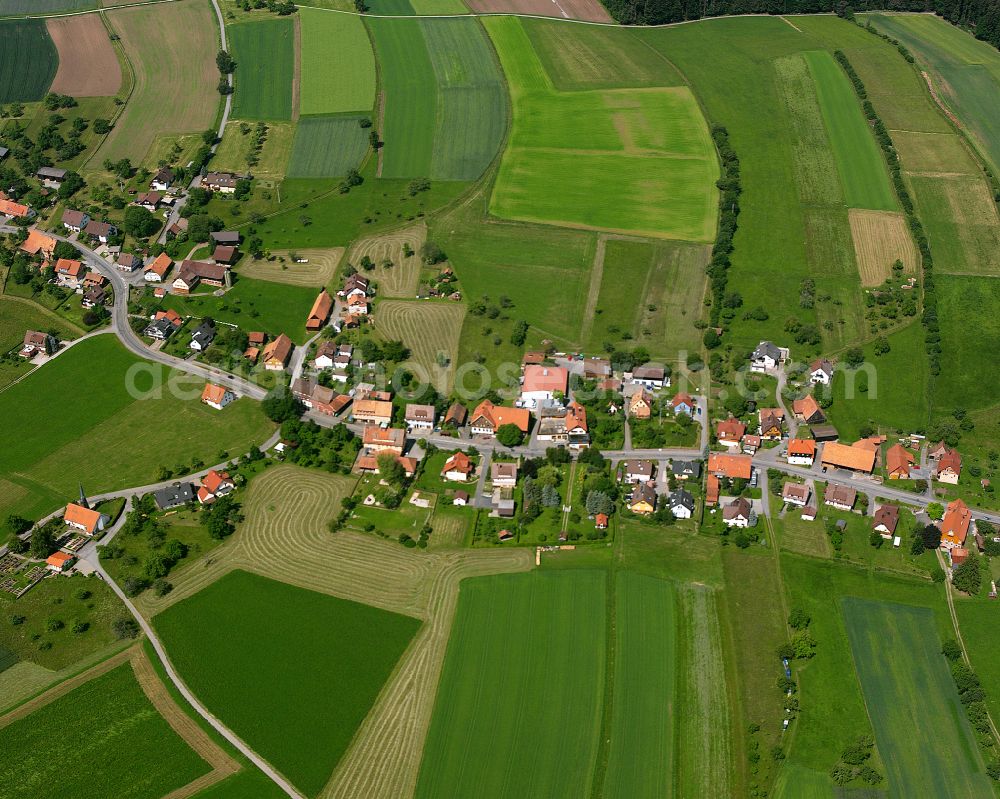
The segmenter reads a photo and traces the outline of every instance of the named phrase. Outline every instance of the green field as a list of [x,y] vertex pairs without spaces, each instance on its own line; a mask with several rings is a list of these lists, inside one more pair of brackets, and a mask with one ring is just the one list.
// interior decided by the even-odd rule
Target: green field
[[359,117],[337,116],[333,117],[308,117],[300,119],[296,127],[295,136],[287,173],[289,177],[313,178],[345,176],[349,169],[358,169],[369,148],[368,131],[359,125]]
[[827,51],[811,51],[804,54],[815,84],[817,97],[839,172],[846,202],[851,207],[874,210],[897,210],[898,206],[880,150],[863,115],[852,85],[840,66]]
[[466,796],[515,797],[535,796],[576,798],[589,795],[600,727],[605,675],[605,612],[607,575],[602,571],[559,571],[485,577],[463,581],[416,791],[417,798]]
[[209,772],[209,766],[176,734],[149,701],[134,676],[128,662],[81,685],[73,691],[0,730],[0,749],[5,753],[0,762],[0,780],[5,798],[14,799],[64,799],[68,797],[116,796],[137,799],[157,799]]
[[418,620],[234,570],[188,599],[179,602],[154,618],[156,629],[162,635],[173,663],[205,704],[310,797],[322,789],[419,625]]
[[99,4],[98,0],[0,0],[0,15],[39,14],[85,10],[97,7]]
[[[214,463],[220,450],[238,453],[266,439],[272,427],[254,402],[242,399],[218,413],[198,401],[205,381],[177,380],[164,369],[137,360],[111,336],[98,336],[77,345],[23,381],[0,394],[0,413],[6,418],[19,418],[28,405],[45,419],[45,424],[9,427],[0,433],[0,519],[12,510],[35,518],[76,496],[81,482],[90,493],[153,482],[161,465],[186,464],[195,458]],[[165,383],[161,398],[133,398],[128,391],[130,369],[141,363],[134,384],[141,392],[152,388],[152,375],[173,381],[190,399],[178,399]]]
[[373,20],[368,21],[377,49],[385,97],[382,176],[392,178],[428,177],[439,180],[470,180],[478,178],[495,157],[505,130],[506,116],[503,77],[483,30],[474,19]]
[[301,64],[300,113],[305,114],[321,114],[351,112],[370,112],[374,105],[376,82],[376,71],[374,55],[362,20],[358,16],[304,8],[298,11],[301,27]]
[[[33,101],[41,99],[45,95],[55,76],[58,65],[58,54],[45,26],[44,20],[0,21],[0,103]],[[6,12],[0,7],[0,13],[13,13],[17,10]]]
[[616,577],[616,631],[617,635],[611,742],[603,795],[608,798],[637,799],[667,796],[672,783],[675,729],[677,724],[677,708],[675,704],[675,673],[678,645],[675,639],[676,629],[673,588],[667,581],[622,570]]
[[490,206],[493,214],[504,218],[696,241],[710,241],[714,234],[717,206],[718,164],[705,122],[689,88],[673,86],[638,89],[606,89],[582,92],[562,92],[555,90],[519,18],[494,18],[484,22],[497,48],[508,79],[513,105],[513,123],[510,139],[502,160]]
[[[849,597],[841,601],[851,650],[877,743],[884,762],[891,791],[898,796],[932,795],[939,797],[991,797],[995,795],[943,655],[931,610]],[[947,749],[940,747],[941,740],[949,741]],[[885,647],[885,641],[893,641],[893,647]]]
[[70,340],[78,336],[81,331],[73,328],[61,317],[34,303],[21,301],[20,299],[0,296],[0,353],[5,353],[21,348],[26,330],[40,330],[47,331],[52,329],[57,330],[61,340]]
[[1000,714],[1000,692],[995,689],[1000,678],[1000,657],[998,657],[996,632],[997,618],[997,608],[995,603],[963,599],[955,603],[963,641],[972,666],[975,671],[987,688],[986,702],[994,719]]
[[982,408],[996,404],[998,383],[995,367],[995,354],[1000,346],[1000,320],[994,312],[1000,299],[1000,280],[980,277],[943,276],[937,279],[937,284],[943,353],[941,359],[941,374],[935,385],[935,398],[943,413],[955,407]]
[[292,118],[293,108],[292,85],[295,67],[294,24],[291,18],[267,19],[251,24],[229,26],[229,32],[232,53],[238,65],[235,75],[235,89],[232,116],[237,119],[287,120]]

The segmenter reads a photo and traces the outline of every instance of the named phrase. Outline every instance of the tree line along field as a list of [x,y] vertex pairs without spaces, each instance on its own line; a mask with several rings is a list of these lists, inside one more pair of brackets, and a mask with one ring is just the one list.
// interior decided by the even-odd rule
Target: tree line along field
[[418,620],[235,570],[198,593],[156,616],[154,622],[181,674],[207,706],[310,797],[322,789],[419,626]]
[[369,19],[368,24],[376,46],[384,95],[382,130],[383,147],[381,176],[389,178],[428,177],[435,180],[473,180],[479,178],[498,152],[506,127],[507,116],[503,77],[481,26],[474,19]]
[[507,76],[513,105],[511,137],[502,158],[490,205],[491,212],[503,218],[695,241],[709,241],[713,237],[717,210],[718,164],[705,122],[689,88],[677,86],[573,92],[556,92],[536,53],[520,19],[499,17],[485,22]]
[[375,101],[376,73],[374,53],[362,20],[351,14],[333,13],[317,9],[303,8],[298,11],[301,28],[301,58],[300,113],[304,115],[361,112],[371,112]]
[[[179,383],[190,399],[177,399],[164,384],[162,397],[136,399],[128,391],[130,369],[141,363],[108,334],[83,341],[0,395],[0,414],[16,419],[27,405],[46,415],[47,423],[22,429],[7,427],[0,435],[0,517],[14,511],[33,518],[53,510],[77,494],[81,482],[91,494],[154,481],[161,465],[170,467],[198,458],[205,462],[215,461],[220,450],[240,452],[266,439],[272,428],[254,401],[240,400],[218,413],[199,402],[203,382],[188,379]],[[133,384],[142,392],[152,388],[151,370],[166,382],[171,372],[144,364]]]
[[39,100],[45,95],[55,76],[58,65],[57,51],[47,31],[44,20],[19,20],[15,21],[0,21],[0,104],[15,101],[25,102]]
[[295,65],[294,21],[290,18],[277,18],[230,26],[228,32],[231,52],[238,65],[235,75],[235,88],[232,114],[235,119],[264,120],[290,120],[293,112],[293,84]]

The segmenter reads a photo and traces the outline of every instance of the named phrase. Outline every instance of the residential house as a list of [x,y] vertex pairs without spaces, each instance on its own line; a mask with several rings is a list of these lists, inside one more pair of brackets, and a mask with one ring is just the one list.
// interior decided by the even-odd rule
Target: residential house
[[783,428],[784,412],[779,408],[764,408],[759,410],[758,414],[759,422],[759,431],[762,439],[776,441],[781,439],[783,434]]
[[800,519],[804,521],[814,521],[817,514],[817,508],[813,503],[803,508],[800,515]]
[[34,217],[36,213],[30,206],[13,201],[4,198],[0,198],[0,216],[16,219],[25,218],[29,219]]
[[364,427],[362,438],[363,447],[372,453],[391,452],[401,456],[405,447],[406,431],[400,428],[385,428],[374,425]]
[[344,311],[344,319],[361,317],[367,315],[369,311],[369,305],[367,297],[363,295],[355,294],[349,297],[346,301],[346,307]]
[[848,511],[852,510],[856,501],[857,493],[855,489],[846,486],[833,484],[828,484],[824,496],[824,504],[844,511]]
[[494,489],[499,488],[515,488],[518,474],[518,467],[516,463],[506,462],[501,463],[495,462],[490,463],[490,481]]
[[441,472],[441,476],[448,481],[461,482],[467,482],[474,470],[474,466],[470,458],[463,452],[459,451],[450,456],[445,463]]
[[510,408],[496,405],[489,400],[483,400],[475,409],[471,417],[470,428],[473,435],[494,436],[499,428],[506,424],[513,424],[524,433],[528,432],[530,421],[530,413],[524,408]]
[[433,430],[436,416],[436,410],[433,405],[415,404],[407,404],[405,408],[404,419],[409,431],[420,430],[430,431]]
[[106,222],[99,222],[95,220],[91,220],[84,228],[83,233],[88,236],[99,241],[100,243],[105,244],[118,233],[117,228]]
[[886,539],[892,539],[895,534],[899,519],[900,509],[898,506],[890,505],[881,505],[876,509],[873,519],[872,529]]
[[225,194],[234,194],[239,181],[246,178],[244,176],[226,172],[209,172],[202,178],[201,185],[204,188]]
[[583,370],[584,378],[588,380],[601,380],[610,377],[612,373],[612,367],[610,361],[607,359],[592,357],[586,357],[583,362]]
[[724,524],[728,527],[747,528],[756,525],[756,518],[750,501],[743,497],[739,497],[724,506],[722,516]]
[[148,282],[162,282],[172,267],[173,261],[168,254],[164,252],[159,255],[145,268],[144,279]]
[[947,505],[940,527],[942,533],[940,548],[947,550],[953,550],[959,547],[963,547],[972,526],[972,513],[962,499],[955,499]]
[[151,183],[151,189],[158,191],[165,192],[169,189],[175,178],[174,172],[170,169],[162,166],[154,176]]
[[629,459],[624,462],[624,479],[626,483],[633,483],[646,482],[652,480],[654,475],[654,464],[652,460]]
[[637,483],[634,487],[627,501],[627,506],[630,511],[640,515],[649,515],[655,512],[657,499],[655,489],[647,483]]
[[222,472],[212,469],[202,479],[197,495],[198,501],[202,504],[210,504],[220,497],[226,496],[235,490],[236,486],[228,472]]
[[163,201],[163,194],[159,191],[150,191],[148,192],[142,192],[137,195],[134,204],[135,205],[143,208],[151,213],[155,213]]
[[202,402],[217,410],[221,410],[236,399],[236,395],[232,390],[216,384],[208,383],[204,387],[201,399]]
[[230,266],[234,264],[239,260],[240,256],[238,248],[226,245],[219,245],[214,248],[211,259],[216,265],[223,265]]
[[204,321],[193,331],[189,345],[190,349],[200,352],[204,351],[210,346],[216,335],[216,330],[214,326],[206,321]]
[[39,255],[46,260],[53,260],[57,240],[33,228],[28,231],[28,238],[20,245],[19,249],[31,256]]
[[962,466],[962,458],[958,451],[954,449],[947,449],[944,453],[938,457],[935,470],[935,477],[937,481],[954,485],[959,483]]
[[167,235],[168,239],[177,237],[188,230],[188,219],[181,217],[168,226],[167,231]]
[[106,303],[106,293],[104,288],[100,286],[94,286],[85,289],[83,295],[81,303],[82,307],[87,309],[102,306]]
[[229,279],[229,270],[224,265],[210,264],[205,262],[190,260],[183,260],[180,266],[178,275],[172,285],[176,293],[187,294],[202,282],[215,287],[225,287]]
[[609,523],[609,516],[603,513],[599,513],[594,516],[595,529],[602,530],[607,530]]
[[75,233],[79,233],[90,223],[90,218],[88,214],[78,210],[70,209],[66,209],[63,213],[61,218],[62,226],[68,230]]
[[693,416],[696,404],[690,394],[681,392],[675,395],[671,401],[671,406],[675,415],[686,414],[684,415]]
[[809,371],[810,383],[817,384],[829,385],[832,381],[834,366],[828,359],[820,359],[813,362],[809,367]]
[[796,439],[789,440],[788,444],[786,457],[789,464],[811,467],[814,463],[816,454],[816,441],[811,439]]
[[764,372],[773,370],[779,367],[789,356],[789,350],[786,348],[781,348],[769,341],[761,341],[751,355],[750,362],[750,367],[752,372]]
[[463,490],[458,490],[454,492],[452,503],[455,506],[461,506],[463,507],[468,505],[470,498],[469,493]]
[[568,378],[568,371],[562,367],[539,365],[530,365],[525,367],[520,394],[522,401],[532,406],[537,406],[553,399],[556,394],[565,395],[567,390]]
[[372,399],[359,399],[355,397],[351,413],[353,420],[366,425],[379,425],[386,426],[391,423],[393,412],[392,402]]
[[359,274],[353,274],[347,278],[343,287],[337,294],[346,300],[355,297],[367,298],[371,281]]
[[744,454],[754,455],[760,449],[762,442],[762,438],[758,435],[745,434],[741,440],[741,449]]
[[827,442],[823,447],[821,458],[821,463],[824,468],[838,468],[870,475],[874,468],[876,452],[867,448],[833,442]]
[[286,334],[282,333],[276,338],[265,346],[263,352],[263,361],[266,370],[279,371],[284,370],[291,356],[294,346],[291,340]]
[[814,396],[810,394],[800,399],[794,400],[792,404],[793,415],[799,420],[809,424],[820,424],[825,422],[826,418]]
[[669,494],[667,501],[669,509],[674,517],[680,519],[690,519],[693,515],[695,508],[695,501],[693,496],[688,492],[682,489],[677,489]]
[[84,505],[70,502],[66,507],[64,514],[64,524],[79,530],[88,536],[92,536],[104,530],[106,526],[110,521],[110,517],[106,514],[101,513]]
[[46,569],[58,573],[64,573],[68,571],[76,561],[76,557],[72,554],[61,551],[57,551],[50,555],[46,560]]
[[165,340],[182,326],[183,321],[179,314],[171,308],[169,310],[156,312],[151,323],[144,331],[144,335],[160,340]]
[[698,479],[700,476],[701,467],[699,461],[687,461],[674,459],[671,464],[672,473],[677,480]]
[[45,166],[38,169],[35,174],[45,188],[58,189],[66,179],[67,174],[67,170],[59,168]]
[[808,503],[811,495],[811,491],[808,485],[789,482],[786,482],[783,487],[782,496],[783,501],[787,504],[795,505],[799,507],[805,507]]
[[58,342],[53,336],[46,332],[28,330],[25,334],[23,342],[23,346],[19,353],[21,357],[30,359],[39,354],[46,354],[55,352],[58,347]]
[[142,260],[132,253],[120,253],[116,261],[116,268],[120,271],[127,273],[132,273],[142,267]]
[[108,282],[104,276],[98,272],[90,271],[85,275],[83,282],[83,289],[99,288],[104,287]]
[[631,382],[641,384],[646,388],[652,390],[658,390],[669,384],[669,380],[666,376],[664,367],[655,364],[649,363],[633,369],[631,375]]
[[627,417],[642,420],[650,418],[652,414],[653,398],[644,388],[629,397],[627,405]]
[[306,328],[309,331],[318,331],[327,324],[333,308],[333,299],[324,288],[316,298],[307,319]]
[[153,492],[156,504],[159,509],[165,510],[181,506],[195,499],[195,493],[191,484],[186,482],[184,483],[177,481],[172,484],[162,488]]
[[913,455],[897,442],[886,451],[885,461],[887,474],[890,480],[897,479],[909,479],[911,466],[915,463],[915,459]]
[[458,428],[464,425],[468,416],[467,408],[463,404],[455,402],[449,407],[443,419],[442,425],[446,427]]
[[739,447],[742,439],[746,432],[746,425],[734,417],[729,417],[728,419],[720,421],[716,423],[716,437],[721,445],[728,447]]
[[719,478],[750,480],[753,473],[752,459],[748,455],[717,453],[709,453],[707,468],[709,473]]
[[80,260],[60,258],[55,262],[54,273],[58,284],[71,289],[75,291],[81,288],[87,270],[84,264]]
[[586,410],[583,406],[573,401],[568,404],[564,419],[564,423],[567,439],[570,447],[574,449],[587,446],[589,442],[589,435]]

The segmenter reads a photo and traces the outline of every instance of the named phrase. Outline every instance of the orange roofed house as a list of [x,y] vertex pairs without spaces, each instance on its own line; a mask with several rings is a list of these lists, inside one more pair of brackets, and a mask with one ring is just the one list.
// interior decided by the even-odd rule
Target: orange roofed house
[[327,322],[331,314],[333,307],[333,299],[324,288],[317,297],[307,319],[306,328],[309,331],[319,331]]
[[793,413],[796,418],[808,424],[817,424],[825,422],[826,418],[821,409],[814,396],[810,394],[800,399],[794,400],[792,404],[793,408]]
[[495,436],[497,429],[506,424],[515,424],[522,432],[527,433],[530,423],[530,414],[528,410],[520,408],[510,408],[496,405],[488,400],[483,400],[476,408],[471,417],[470,428],[473,435]]
[[531,364],[525,367],[523,381],[521,388],[521,399],[526,402],[538,405],[554,398],[555,394],[559,393],[565,395],[568,383],[568,371],[564,368],[560,367]]
[[197,495],[198,501],[202,504],[210,504],[220,497],[225,496],[235,490],[236,486],[228,472],[221,472],[212,469],[202,479]]
[[362,398],[358,400],[355,396],[351,412],[354,420],[366,425],[388,425],[392,422],[393,408],[391,401]]
[[788,444],[787,453],[787,460],[789,464],[809,466],[813,465],[816,453],[816,442],[811,439],[791,439]]
[[148,282],[162,282],[171,269],[173,262],[169,255],[164,252],[159,255],[145,268],[144,279]]
[[237,398],[234,392],[222,386],[215,384],[207,383],[203,391],[201,398],[202,402],[217,410],[221,410]]
[[46,569],[58,573],[62,573],[66,571],[72,566],[76,559],[73,555],[62,551],[58,551],[50,555],[46,560]]
[[738,447],[746,431],[746,425],[737,419],[731,417],[727,419],[716,423],[716,436],[719,442],[725,446],[730,447]]
[[105,529],[110,517],[97,511],[76,503],[71,503],[66,506],[64,514],[64,523],[91,536]]
[[32,228],[29,232],[27,239],[21,244],[20,249],[24,252],[30,255],[40,255],[46,259],[53,259],[55,248],[57,243],[55,239]]
[[447,480],[457,482],[466,482],[475,468],[470,458],[464,452],[458,451],[453,454],[445,463],[442,469],[441,475]]
[[0,200],[0,216],[6,216],[13,219],[18,218],[31,218],[36,214],[28,205],[19,203],[4,198]]
[[719,478],[750,480],[752,474],[752,458],[747,455],[716,453],[709,453],[707,472]]
[[870,474],[873,470],[876,456],[876,450],[865,447],[843,444],[836,442],[827,442],[823,448],[821,462],[824,468],[828,467],[839,468]]
[[957,499],[948,504],[940,526],[942,534],[940,548],[947,550],[963,547],[973,522],[971,512],[962,499]]
[[958,451],[950,448],[944,451],[937,460],[935,472],[935,476],[938,481],[950,484],[958,484],[962,466],[962,459]]
[[283,370],[287,364],[294,348],[293,343],[287,335],[283,333],[265,346],[263,352],[263,358],[265,369],[277,371]]
[[910,475],[910,468],[915,462],[914,456],[898,443],[896,443],[886,451],[886,469],[889,479],[909,479]]

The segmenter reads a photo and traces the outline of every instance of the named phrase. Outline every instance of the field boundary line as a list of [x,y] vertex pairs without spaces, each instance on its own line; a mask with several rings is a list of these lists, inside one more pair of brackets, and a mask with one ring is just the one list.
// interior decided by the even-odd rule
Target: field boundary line
[[587,346],[593,327],[603,276],[607,237],[598,234],[590,274],[590,280],[583,315],[583,322],[580,332],[580,348]]
[[296,14],[293,19],[293,69],[292,92],[292,106],[291,123],[297,123],[301,113],[300,106],[301,84],[301,54],[302,50],[301,43],[301,17]]

